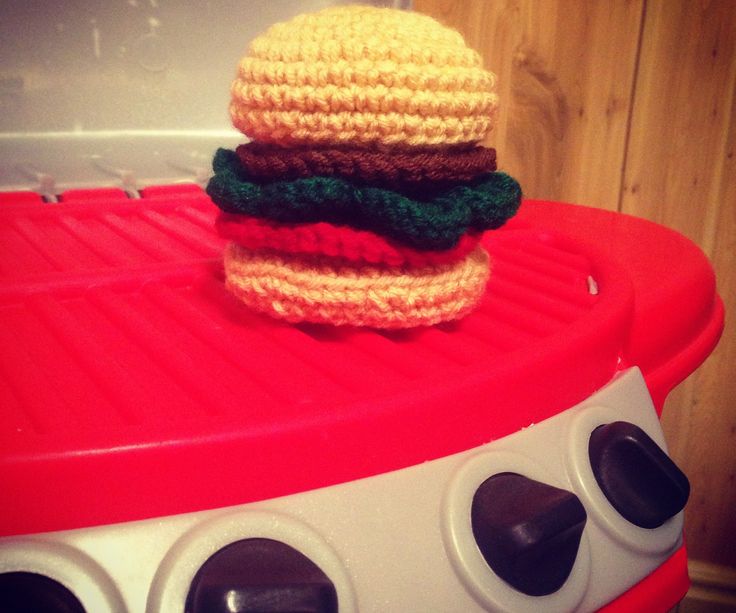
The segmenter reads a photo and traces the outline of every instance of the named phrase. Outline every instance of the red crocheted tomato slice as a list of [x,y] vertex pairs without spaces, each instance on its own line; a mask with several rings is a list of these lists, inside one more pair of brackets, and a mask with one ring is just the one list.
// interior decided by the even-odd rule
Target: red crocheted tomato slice
[[419,250],[399,244],[372,232],[323,222],[298,224],[285,224],[238,214],[221,213],[216,222],[217,231],[221,236],[252,250],[268,249],[290,254],[338,256],[352,262],[398,266],[419,267],[457,262],[473,250],[480,240],[481,235],[476,233],[466,233],[452,250]]

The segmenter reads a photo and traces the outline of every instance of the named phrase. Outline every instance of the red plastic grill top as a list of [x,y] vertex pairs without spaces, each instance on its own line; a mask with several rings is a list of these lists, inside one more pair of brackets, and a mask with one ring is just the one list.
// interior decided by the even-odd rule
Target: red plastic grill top
[[0,199],[0,450],[0,535],[41,532],[154,517],[243,503],[325,486],[405,467],[488,443],[569,408],[605,385],[621,367],[640,365],[659,408],[667,392],[701,362],[716,343],[724,318],[709,263],[694,245],[677,234],[641,220],[602,211],[549,202],[526,202],[517,218],[484,241],[493,258],[491,279],[480,309],[461,321],[428,328],[391,332],[283,323],[249,312],[225,290],[221,262],[222,241],[212,232],[216,208],[196,186],[148,188],[137,201],[116,190],[67,192],[56,205],[28,196],[5,194]]

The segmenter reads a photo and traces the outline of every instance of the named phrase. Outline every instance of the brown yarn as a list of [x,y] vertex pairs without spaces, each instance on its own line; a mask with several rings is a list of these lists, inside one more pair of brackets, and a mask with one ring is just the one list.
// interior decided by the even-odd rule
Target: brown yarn
[[415,187],[444,187],[461,184],[496,170],[496,153],[494,149],[478,146],[464,150],[439,150],[419,152],[398,151],[394,152],[353,148],[318,147],[302,148],[285,148],[269,144],[251,142],[237,147],[237,153],[246,176],[255,181],[291,180],[316,176],[344,178],[356,183],[397,190]]

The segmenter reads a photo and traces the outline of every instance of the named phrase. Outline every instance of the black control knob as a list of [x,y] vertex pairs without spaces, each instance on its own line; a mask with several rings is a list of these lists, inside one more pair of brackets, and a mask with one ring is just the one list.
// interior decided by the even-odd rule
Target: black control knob
[[204,563],[192,580],[185,607],[187,613],[337,613],[337,595],[334,585],[319,567],[297,550],[281,542],[269,539],[253,538],[235,542],[219,550]]
[[690,486],[687,478],[669,457],[640,427],[628,422],[619,421],[597,427],[591,435],[589,442],[589,457],[594,476],[604,494],[611,504],[625,519],[639,527],[653,529],[660,526],[683,509],[689,496]]
[[548,595],[558,590],[565,582],[574,566],[587,517],[584,507],[575,494],[513,473],[501,473],[491,477],[481,484],[474,496],[471,512],[473,534],[484,559],[498,576],[520,592],[534,596]]
[[39,574],[27,572],[10,572],[0,574],[0,613],[85,613],[85,609],[71,591],[58,582],[50,578]]

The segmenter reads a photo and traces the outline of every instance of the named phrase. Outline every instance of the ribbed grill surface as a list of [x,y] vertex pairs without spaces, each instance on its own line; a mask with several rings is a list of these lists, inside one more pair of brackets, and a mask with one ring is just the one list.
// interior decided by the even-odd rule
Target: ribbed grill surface
[[80,449],[109,444],[139,444],[163,429],[175,438],[203,428],[218,432],[219,425],[235,418],[244,426],[269,428],[268,415],[301,415],[360,398],[385,397],[439,377],[461,377],[504,360],[510,353],[560,331],[592,308],[598,298],[588,290],[589,260],[535,230],[500,230],[486,241],[492,256],[492,276],[480,309],[462,321],[423,329],[393,332],[283,324],[248,312],[224,289],[220,260],[223,243],[211,230],[216,210],[201,192],[186,190],[138,200],[71,198],[57,204],[2,204],[0,215],[0,441],[26,440],[32,450],[34,437],[47,453],[54,449],[54,434],[73,434]]

